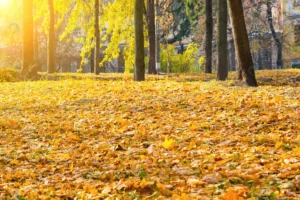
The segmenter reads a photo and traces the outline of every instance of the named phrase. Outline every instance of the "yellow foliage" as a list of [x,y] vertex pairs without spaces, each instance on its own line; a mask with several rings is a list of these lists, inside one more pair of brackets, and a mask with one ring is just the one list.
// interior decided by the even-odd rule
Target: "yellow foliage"
[[3,82],[13,82],[18,81],[18,72],[14,69],[6,67],[0,67],[0,83]]

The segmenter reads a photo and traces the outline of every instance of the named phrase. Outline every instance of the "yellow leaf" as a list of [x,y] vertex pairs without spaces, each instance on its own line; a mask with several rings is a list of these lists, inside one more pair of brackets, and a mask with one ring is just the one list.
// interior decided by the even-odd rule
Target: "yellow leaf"
[[66,160],[70,159],[70,155],[67,153],[65,153],[61,155],[63,159],[67,159]]
[[69,133],[67,136],[67,137],[69,140],[73,140],[77,141],[81,139],[76,135],[72,133]]
[[174,149],[175,145],[175,140],[171,139],[169,141],[168,137],[165,137],[165,141],[162,143],[162,147],[168,150],[170,150]]
[[4,175],[4,180],[7,181],[11,181],[12,180],[12,176],[8,173]]
[[148,185],[147,181],[144,179],[140,182],[140,187],[143,188],[147,187]]
[[295,147],[297,148],[293,148],[293,152],[296,153],[294,154],[300,156],[300,147]]
[[283,144],[283,142],[281,141],[277,141],[275,145],[275,149],[277,149],[281,148],[281,147]]
[[14,160],[10,161],[11,166],[12,165],[16,165],[19,164],[19,161],[17,160]]
[[249,180],[256,181],[258,180],[260,176],[258,174],[250,175],[246,174],[242,174],[238,177],[240,177],[245,180]]
[[178,194],[174,194],[172,197],[172,199],[177,200],[190,200],[191,199],[187,194],[183,193],[182,193],[180,197]]

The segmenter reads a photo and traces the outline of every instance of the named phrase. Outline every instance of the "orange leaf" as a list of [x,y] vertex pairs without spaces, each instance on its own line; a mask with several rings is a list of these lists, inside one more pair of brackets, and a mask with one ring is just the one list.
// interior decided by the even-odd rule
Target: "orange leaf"
[[235,192],[231,187],[225,195],[224,193],[224,200],[238,200],[239,198],[238,194],[236,193]]

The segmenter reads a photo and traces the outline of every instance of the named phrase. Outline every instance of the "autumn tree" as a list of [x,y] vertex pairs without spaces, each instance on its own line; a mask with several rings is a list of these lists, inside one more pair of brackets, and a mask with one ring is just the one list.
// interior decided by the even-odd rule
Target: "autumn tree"
[[227,7],[227,1],[225,0],[218,0],[218,9],[217,22],[218,26],[217,41],[217,54],[218,52],[217,61],[217,79],[220,80],[226,80],[228,75],[227,60],[227,52],[228,54],[227,45],[227,14],[228,16]]
[[235,47],[237,56],[238,64],[241,69],[243,77],[243,79],[249,87],[250,86],[254,86],[254,87],[258,86],[255,76],[255,74],[253,62],[251,54],[248,36],[244,18],[242,3],[240,0],[229,0],[229,4],[230,14],[233,32]]
[[55,63],[55,48],[56,50],[55,43],[55,15],[54,11],[53,0],[48,0],[48,4],[49,20],[48,36],[47,55],[47,67],[48,73],[54,73],[56,64]]
[[144,53],[144,38],[143,19],[143,12],[144,2],[141,0],[135,0],[134,12],[134,16],[135,36],[135,61],[134,76],[134,80],[137,81],[144,81],[145,79],[145,72]]
[[206,0],[205,2],[206,6],[205,4],[206,28],[206,34],[205,53],[206,57],[205,72],[208,73],[212,73],[212,49],[213,31],[213,26],[212,7],[212,0]]
[[[134,64],[135,60],[134,56],[135,42],[135,36],[134,38],[135,30],[134,23],[132,23],[134,20],[134,10],[135,0],[114,0],[107,4],[107,1],[103,1],[103,12],[101,13],[100,24],[100,29],[106,29],[102,32],[101,39],[105,46],[104,55],[103,59],[101,60],[101,64],[105,63],[104,62],[119,58],[120,56],[124,56],[125,66],[125,73],[130,73],[130,71],[134,69]],[[140,8],[144,14],[143,6]]]
[[23,64],[21,74],[26,78],[32,78],[30,77],[32,73],[36,73],[36,68],[34,67],[35,63],[34,46],[34,37],[33,8],[33,1],[31,0],[23,0],[22,3],[23,3],[22,7],[23,23]]
[[273,5],[272,0],[267,0],[267,18],[270,29],[271,30],[272,36],[276,44],[277,48],[277,68],[280,69],[282,68],[282,44],[279,38],[278,37],[274,27],[273,21],[273,17],[272,6]]

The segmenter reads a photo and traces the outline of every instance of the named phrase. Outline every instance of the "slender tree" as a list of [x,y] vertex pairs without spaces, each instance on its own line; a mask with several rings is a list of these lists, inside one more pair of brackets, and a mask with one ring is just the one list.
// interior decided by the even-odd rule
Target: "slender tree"
[[143,12],[144,2],[141,0],[135,0],[134,15],[135,36],[135,60],[134,79],[136,81],[144,81],[145,79],[145,72],[144,53],[144,43],[143,16]]
[[37,29],[37,25],[35,22],[34,37],[34,45],[35,59],[35,63],[37,71],[41,71],[42,70],[41,67],[39,53],[39,34]]
[[227,55],[228,51],[227,46],[227,24],[228,20],[227,15],[228,17],[227,4],[227,0],[218,0],[218,9],[217,22],[218,26],[217,45],[217,54],[218,52],[217,61],[217,79],[220,80],[226,80],[228,75],[227,60]]
[[99,13],[100,15],[99,8],[99,0],[95,0],[94,9],[94,18],[95,16],[94,24],[95,33],[94,31],[95,44],[94,63],[94,72],[97,76],[100,72],[100,68],[99,66],[100,60],[100,37],[99,20]]
[[28,73],[34,71],[35,71],[36,74],[36,68],[34,67],[35,63],[34,46],[34,35],[33,14],[33,1],[31,0],[23,0],[22,10],[23,18],[23,64],[21,74],[26,78],[31,78],[29,77],[28,77]]
[[53,0],[48,0],[48,4],[49,20],[48,40],[48,44],[47,46],[48,50],[47,55],[47,67],[48,73],[54,73],[55,71],[55,33],[55,16],[53,4]]
[[155,60],[156,52],[155,45],[156,45],[155,23],[155,4],[154,0],[148,0],[147,20],[148,30],[149,49],[148,62],[148,73],[151,74],[156,74],[156,64]]
[[213,25],[212,8],[212,0],[206,0],[205,13],[206,11],[206,42],[205,49],[206,59],[205,72],[208,73],[212,73],[212,49],[213,31]]
[[282,44],[276,33],[273,23],[273,19],[272,6],[272,0],[267,0],[267,17],[269,26],[271,30],[272,36],[276,44],[277,48],[277,67],[278,69],[282,69]]
[[236,52],[237,56],[238,64],[241,69],[243,77],[243,79],[249,87],[250,86],[254,86],[254,87],[258,86],[255,76],[255,74],[253,62],[250,50],[249,40],[245,23],[242,4],[241,0],[229,0],[229,4],[230,14],[233,30],[234,35],[233,33],[234,39]]
[[90,65],[91,69],[91,73],[94,73],[95,66],[94,57],[95,59],[94,53],[95,55],[95,50],[93,47],[91,50]]
[[[157,17],[156,24],[156,69],[159,70],[160,70],[160,26],[158,18]],[[160,12],[159,14],[159,0],[156,0],[156,16],[159,16]]]

